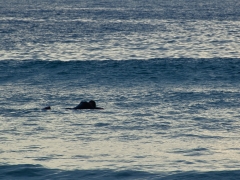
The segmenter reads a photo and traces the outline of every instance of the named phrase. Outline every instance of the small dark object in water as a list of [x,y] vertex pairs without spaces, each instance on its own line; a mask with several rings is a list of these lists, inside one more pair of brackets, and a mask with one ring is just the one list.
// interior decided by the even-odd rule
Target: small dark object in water
[[104,108],[96,107],[96,102],[92,100],[88,101],[90,102],[83,101],[79,102],[81,103],[72,109],[102,109]]
[[93,109],[92,105],[88,102],[84,101],[82,101],[79,103],[80,104],[73,108],[74,109]]
[[51,110],[51,107],[49,106],[45,107],[44,106],[43,110]]
[[[96,107],[96,102],[92,100],[88,101],[90,102],[85,101],[81,101],[80,104],[73,108],[65,108],[68,109],[102,109],[104,108]],[[41,110],[51,110],[51,107],[49,106],[45,107]]]

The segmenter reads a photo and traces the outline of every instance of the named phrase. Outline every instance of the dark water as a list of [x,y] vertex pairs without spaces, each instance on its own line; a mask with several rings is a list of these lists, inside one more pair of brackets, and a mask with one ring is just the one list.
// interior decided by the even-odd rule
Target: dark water
[[[239,52],[240,30],[238,1],[169,1],[136,1],[132,0],[116,1],[21,1],[12,0],[0,3],[0,146],[0,179],[238,179],[240,174],[239,133],[240,65]],[[64,108],[74,107],[81,101],[95,99],[97,105],[105,110],[68,110]],[[50,111],[41,110],[46,106],[52,106]]]
[[236,179],[240,175],[239,171],[231,171],[209,172],[190,172],[180,173],[178,172],[172,175],[167,175],[163,173],[156,174],[144,172],[127,170],[125,171],[98,170],[83,170],[65,171],[57,170],[51,169],[53,170],[46,169],[40,166],[28,165],[20,165],[16,166],[1,166],[1,172],[0,177],[7,179],[107,179],[105,180],[112,179],[156,179],[171,180],[176,179],[174,180],[181,179],[204,179],[208,180],[213,179],[221,179],[219,180],[228,179]]

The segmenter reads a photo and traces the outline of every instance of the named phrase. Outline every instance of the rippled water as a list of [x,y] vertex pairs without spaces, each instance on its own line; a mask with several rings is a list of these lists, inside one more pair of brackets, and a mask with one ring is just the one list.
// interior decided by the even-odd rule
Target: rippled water
[[[9,0],[0,4],[0,141],[0,178],[5,179],[164,179],[239,179],[239,129],[240,125],[239,116],[240,61],[239,56],[239,2],[234,0],[228,1],[200,1],[188,2],[184,0],[178,1],[141,1],[126,0],[119,2],[103,0],[95,1],[26,1]],[[95,99],[98,106],[105,110],[68,110],[64,108],[76,106],[81,100],[90,100]],[[48,105],[53,108],[49,111],[41,110]]]
[[[1,117],[1,152],[0,156],[3,164],[19,164],[15,169],[25,174],[17,168],[22,168],[21,164],[40,165],[51,169],[74,170],[81,170],[81,176],[91,170],[112,170],[110,177],[115,178],[115,171],[133,170],[129,174],[138,180],[138,171],[158,174],[149,174],[149,178],[167,177],[178,172],[187,172],[194,171],[198,172],[239,170],[239,84],[236,80],[239,76],[239,59],[156,59],[145,61],[72,61],[68,62],[54,61],[1,61],[1,104],[2,108]],[[73,107],[83,100],[95,99],[99,107],[104,107],[104,110],[66,110],[65,107]],[[48,105],[52,106],[52,111],[43,111],[42,108]],[[30,166],[26,174],[35,172],[35,167]],[[70,180],[76,172],[67,171]],[[54,171],[43,170],[45,175],[54,173]],[[232,171],[224,177],[235,176]],[[95,175],[103,177],[104,171],[100,172]],[[187,173],[182,176],[186,178],[191,175]],[[211,177],[217,175],[213,172]],[[177,177],[182,175],[177,173]]]
[[141,1],[124,1],[120,2],[110,1],[87,2],[69,1],[68,2],[58,1],[51,3],[47,1],[27,3],[23,2],[11,1],[7,3],[1,3],[2,11],[1,24],[1,55],[0,59],[16,59],[20,60],[25,59],[64,60],[103,60],[110,59],[117,60],[163,58],[167,57],[178,58],[184,57],[191,58],[201,58],[228,57],[239,58],[240,27],[238,10],[239,4],[237,1],[220,1],[204,2],[199,0],[194,2],[180,1],[153,1],[149,2]]

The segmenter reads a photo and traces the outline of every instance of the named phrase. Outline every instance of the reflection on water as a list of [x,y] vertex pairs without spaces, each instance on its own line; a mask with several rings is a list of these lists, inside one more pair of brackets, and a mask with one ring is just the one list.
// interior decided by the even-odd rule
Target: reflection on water
[[[234,129],[228,130],[226,120],[228,112],[223,112],[221,116],[222,120],[214,121],[215,118],[219,118],[219,111],[214,112],[210,110],[201,113],[202,115],[201,119],[194,119],[195,113],[191,119],[188,113],[185,114],[173,108],[173,109],[159,105],[153,109],[149,108],[148,115],[144,116],[147,110],[136,109],[138,110],[131,109],[131,113],[127,110],[113,110],[117,107],[107,107],[106,110],[95,112],[89,110],[81,111],[63,110],[55,107],[55,110],[45,112],[39,110],[22,113],[20,117],[10,118],[4,117],[1,122],[2,144],[1,155],[2,163],[15,164],[41,164],[47,167],[65,169],[97,169],[101,168],[116,169],[136,169],[147,171],[188,171],[200,169],[203,171],[225,169],[223,168],[239,169],[238,138],[234,136],[238,130]],[[238,122],[236,121],[230,121],[230,127],[236,127]]]
[[[240,41],[240,23],[233,21],[204,21],[206,20],[190,21],[158,20],[139,22],[137,20],[130,23],[137,28],[143,24],[146,32],[132,31],[131,32],[125,31],[117,32],[113,31],[108,33],[95,33],[92,35],[85,35],[81,34],[76,37],[66,36],[60,37],[56,34],[51,35],[55,42],[53,42],[46,40],[42,43],[25,42],[23,45],[22,42],[16,43],[14,49],[9,50],[4,47],[0,56],[0,60],[7,59],[31,59],[54,60],[60,60],[64,61],[69,60],[106,60],[110,59],[117,60],[140,59],[165,58],[202,58],[227,57],[236,58],[240,56],[240,47],[238,42]],[[129,22],[122,21],[117,23],[120,26],[126,26]],[[34,34],[29,34],[25,39],[29,39]],[[116,23],[111,21],[107,24],[110,26]],[[148,30],[149,26],[153,28],[152,30]],[[40,37],[44,35],[39,34]]]

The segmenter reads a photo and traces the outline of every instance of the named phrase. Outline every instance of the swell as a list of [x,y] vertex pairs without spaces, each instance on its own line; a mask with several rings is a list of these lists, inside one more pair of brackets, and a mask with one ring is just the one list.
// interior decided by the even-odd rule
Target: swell
[[66,62],[62,61],[46,61],[38,60],[34,61],[30,60],[26,61],[12,61],[10,60],[0,61],[0,83],[14,82],[37,83],[43,83],[50,80],[55,81],[83,80],[87,82],[95,84],[100,82],[104,84],[122,82],[129,82],[134,83],[139,82],[168,83],[182,83],[191,84],[198,83],[202,84],[221,83],[225,83],[236,84],[238,79],[240,79],[240,59],[222,59],[218,58],[208,59],[188,59],[184,58],[174,59],[165,58],[161,59],[139,60],[128,60],[116,61],[112,60],[100,61],[70,61]]
[[198,172],[194,171],[186,172],[164,172],[160,173],[154,172],[153,173],[144,171],[126,170],[112,170],[108,169],[100,170],[102,169],[90,170],[71,170],[49,169],[39,165],[23,164],[18,165],[0,165],[0,177],[4,179],[30,179],[34,180],[47,179],[102,179],[106,180],[119,179],[130,179],[128,180],[137,179],[141,180],[148,179],[160,179],[164,180],[173,179],[184,179],[182,180],[189,179],[209,179],[214,180],[214,179],[218,180],[225,179],[237,179],[240,175],[240,170],[224,171],[220,171]]

